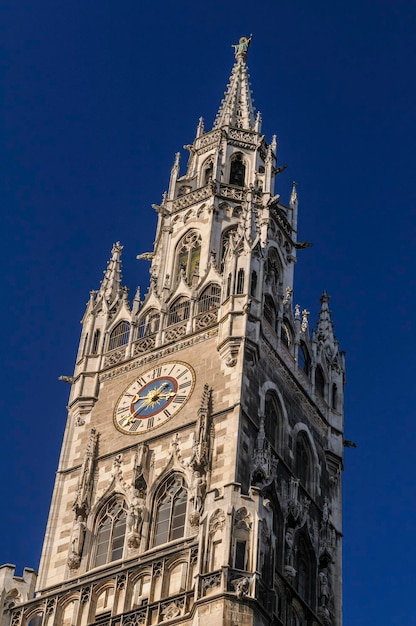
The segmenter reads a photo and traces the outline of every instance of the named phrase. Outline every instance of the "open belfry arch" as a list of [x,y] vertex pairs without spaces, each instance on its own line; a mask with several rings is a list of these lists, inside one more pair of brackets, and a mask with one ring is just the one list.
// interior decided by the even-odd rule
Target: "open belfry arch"
[[138,290],[131,305],[121,277],[121,244],[115,243],[99,290],[92,292],[82,322],[82,333],[73,377],[63,377],[71,386],[67,424],[46,533],[34,600],[32,573],[26,586],[3,567],[2,626],[84,626],[88,625],[135,626],[170,624],[193,626],[341,625],[341,475],[343,463],[343,414],[344,358],[333,333],[328,294],[323,293],[316,328],[310,329],[309,312],[295,304],[293,281],[297,250],[308,245],[297,241],[298,197],[294,183],[286,205],[274,188],[278,173],[276,136],[269,143],[261,132],[261,115],[254,110],[246,61],[250,39],[242,37],[235,47],[235,63],[212,129],[206,130],[201,117],[183,174],[178,153],[174,160],[168,190],[155,208],[158,219],[154,249],[137,257],[150,263],[150,284],[143,301]]

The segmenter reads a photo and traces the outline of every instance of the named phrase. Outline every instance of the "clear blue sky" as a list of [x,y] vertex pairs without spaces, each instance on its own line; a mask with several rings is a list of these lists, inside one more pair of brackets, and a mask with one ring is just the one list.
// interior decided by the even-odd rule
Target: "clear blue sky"
[[211,125],[234,63],[231,45],[242,35],[254,34],[248,61],[255,103],[263,116],[263,132],[278,135],[280,163],[290,166],[278,179],[277,190],[287,201],[292,180],[299,182],[299,239],[313,242],[314,247],[300,252],[295,278],[295,301],[309,309],[314,323],[322,290],[330,292],[336,335],[347,354],[346,437],[359,443],[357,450],[346,449],[344,483],[344,626],[416,624],[413,596],[416,525],[414,452],[416,444],[414,396],[415,348],[415,270],[414,239],[416,190],[414,180],[416,133],[416,4],[408,0],[351,0],[347,2],[292,0],[180,2],[3,0],[0,8],[1,158],[2,307],[2,370],[0,468],[2,495],[0,561],[37,568],[66,414],[68,387],[57,376],[72,373],[84,307],[91,289],[97,288],[114,240],[124,243],[124,281],[133,292],[138,284],[147,289],[148,263],[134,260],[137,254],[151,249],[155,225],[154,204],[166,188],[174,153],[192,141],[200,114]]

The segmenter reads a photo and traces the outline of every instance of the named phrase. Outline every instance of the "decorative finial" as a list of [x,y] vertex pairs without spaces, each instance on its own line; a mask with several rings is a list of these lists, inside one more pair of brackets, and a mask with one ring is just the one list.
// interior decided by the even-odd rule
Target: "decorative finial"
[[233,44],[232,47],[234,48],[235,58],[245,60],[247,56],[248,48],[250,45],[252,39],[252,35],[251,33],[249,38],[243,37],[240,38],[238,44]]

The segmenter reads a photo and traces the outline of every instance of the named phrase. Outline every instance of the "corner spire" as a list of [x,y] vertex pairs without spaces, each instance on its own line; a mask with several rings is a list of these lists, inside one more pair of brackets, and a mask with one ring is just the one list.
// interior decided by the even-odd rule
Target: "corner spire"
[[252,36],[247,39],[246,37],[241,37],[238,44],[233,45],[235,52],[236,61],[233,68],[229,83],[215,120],[213,128],[219,128],[226,125],[249,130],[254,129],[256,122],[254,111],[253,101],[251,95],[248,70],[246,63],[248,48],[251,42]]
[[112,256],[107,265],[98,295],[104,298],[107,302],[111,303],[120,294],[121,288],[121,255],[123,247],[120,242],[116,242],[112,248]]

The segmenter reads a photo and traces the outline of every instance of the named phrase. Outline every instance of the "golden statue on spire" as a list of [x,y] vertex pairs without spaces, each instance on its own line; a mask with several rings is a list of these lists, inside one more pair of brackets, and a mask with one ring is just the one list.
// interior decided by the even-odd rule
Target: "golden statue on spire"
[[241,58],[245,60],[252,38],[252,34],[251,33],[249,38],[243,37],[240,38],[238,44],[233,44],[232,47],[234,48],[234,52],[236,59]]

